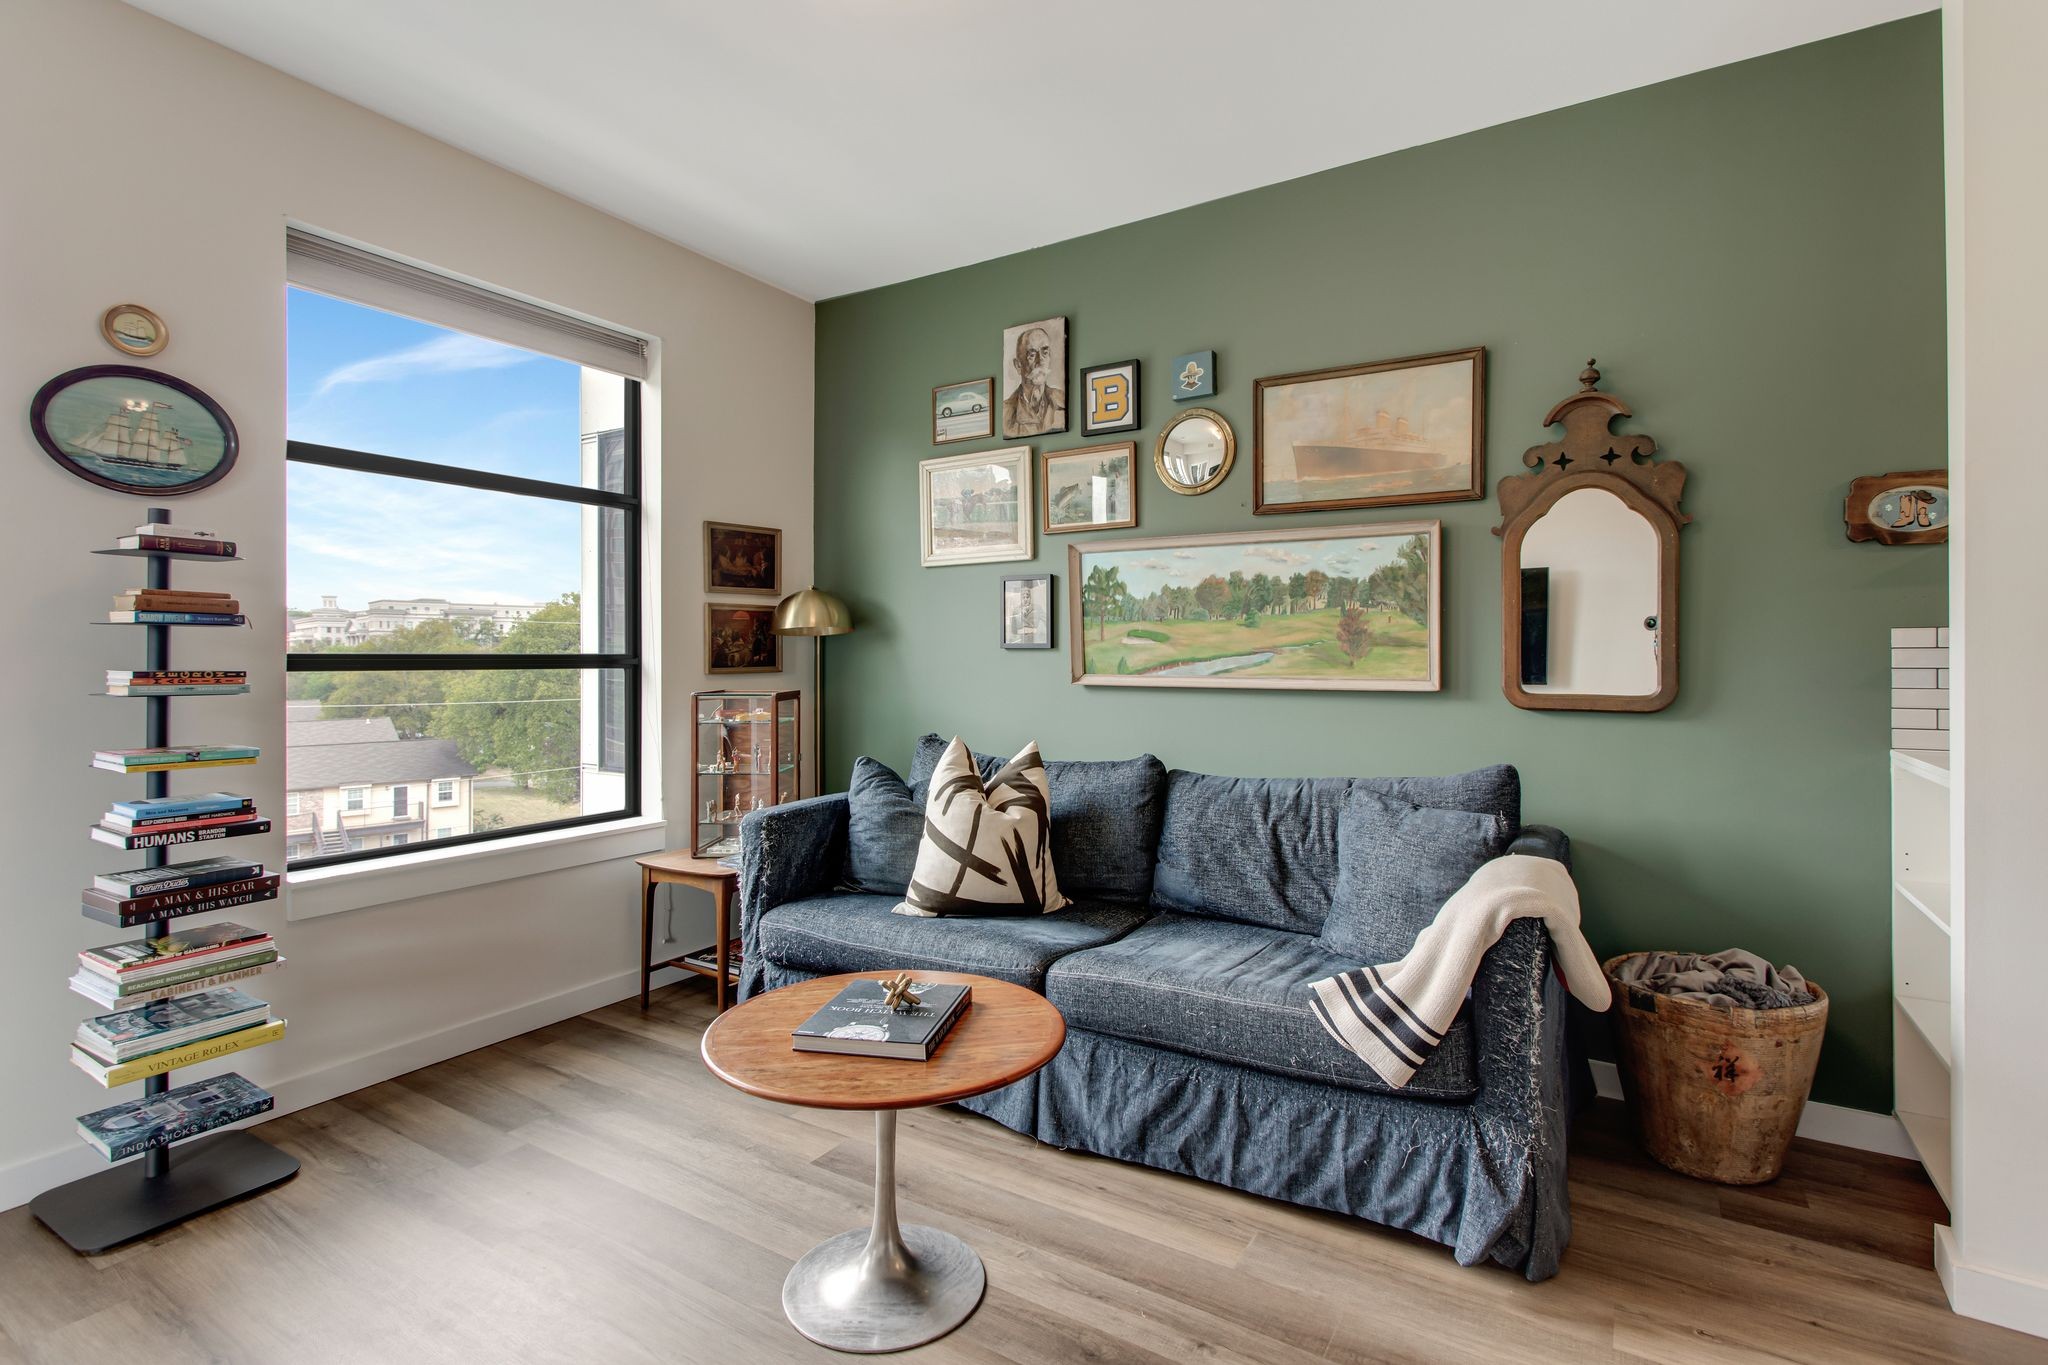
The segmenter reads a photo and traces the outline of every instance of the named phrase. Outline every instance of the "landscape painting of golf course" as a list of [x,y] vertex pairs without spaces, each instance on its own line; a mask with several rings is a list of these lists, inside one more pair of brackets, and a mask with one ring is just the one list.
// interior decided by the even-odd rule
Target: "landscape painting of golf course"
[[1070,546],[1069,584],[1074,680],[1086,684],[1359,690],[1437,690],[1439,686],[1439,522],[1408,522],[1284,532],[1137,538]]

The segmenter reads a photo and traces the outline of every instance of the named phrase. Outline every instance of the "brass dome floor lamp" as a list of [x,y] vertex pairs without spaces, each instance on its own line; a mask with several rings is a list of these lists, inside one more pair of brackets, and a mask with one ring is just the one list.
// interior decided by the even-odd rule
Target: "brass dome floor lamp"
[[777,635],[817,637],[813,650],[814,666],[813,701],[817,788],[821,795],[825,789],[825,766],[823,680],[823,637],[849,633],[853,628],[850,611],[842,600],[813,586],[783,598],[776,607],[772,628]]

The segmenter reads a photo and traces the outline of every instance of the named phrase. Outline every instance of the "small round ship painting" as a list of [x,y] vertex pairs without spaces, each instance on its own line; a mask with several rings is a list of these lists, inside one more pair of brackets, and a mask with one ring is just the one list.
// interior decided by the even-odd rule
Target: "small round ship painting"
[[134,366],[89,366],[57,376],[37,391],[29,418],[37,441],[53,460],[81,478],[110,489],[142,495],[174,495],[207,487],[225,476],[236,459],[238,441],[234,425],[218,404],[201,390],[174,377]]

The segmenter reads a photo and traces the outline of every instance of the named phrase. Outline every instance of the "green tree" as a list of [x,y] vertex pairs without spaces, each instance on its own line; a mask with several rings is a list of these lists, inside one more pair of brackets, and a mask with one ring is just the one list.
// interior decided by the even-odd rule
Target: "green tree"
[[1098,624],[1098,640],[1106,639],[1106,624],[1112,611],[1128,593],[1117,568],[1098,564],[1091,569],[1083,586],[1083,609],[1084,621],[1092,615]]
[[[500,768],[519,775],[520,784],[559,804],[575,802],[580,796],[581,732],[580,675],[569,669],[472,670],[443,675],[445,705],[436,709],[430,734],[453,740],[464,759],[479,769]],[[562,641],[581,629],[581,613],[576,594],[566,594],[504,632],[500,652],[518,654],[563,653]]]
[[1211,618],[1223,615],[1229,600],[1229,589],[1224,579],[1213,574],[1202,580],[1194,589],[1195,604]]
[[1310,610],[1319,609],[1326,601],[1326,594],[1330,585],[1330,577],[1321,570],[1312,569],[1305,574],[1305,596]]
[[1374,571],[1367,581],[1365,593],[1371,603],[1383,606],[1426,626],[1428,602],[1427,543],[1425,536],[1410,537],[1398,550],[1393,561]]
[[1249,589],[1245,573],[1233,569],[1228,576],[1229,600],[1226,608],[1231,616],[1242,616],[1247,610]]
[[1290,612],[1307,609],[1309,602],[1309,592],[1307,576],[1302,573],[1294,573],[1288,581],[1287,601]]
[[1357,577],[1339,576],[1330,580],[1330,588],[1331,600],[1341,607],[1356,606],[1359,596],[1361,585]]
[[1337,629],[1337,640],[1340,648],[1347,658],[1347,666],[1355,668],[1357,662],[1368,653],[1373,644],[1373,636],[1366,619],[1366,612],[1355,606],[1347,606],[1342,610]]
[[1253,575],[1247,586],[1247,611],[1253,618],[1273,607],[1276,601],[1279,587],[1277,580],[1263,573]]

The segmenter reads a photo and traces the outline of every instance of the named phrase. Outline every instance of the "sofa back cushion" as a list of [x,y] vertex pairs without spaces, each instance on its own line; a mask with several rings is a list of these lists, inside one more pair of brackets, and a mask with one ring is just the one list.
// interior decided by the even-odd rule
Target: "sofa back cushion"
[[[1061,890],[1070,897],[1121,904],[1145,904],[1152,887],[1154,865],[1166,801],[1166,769],[1156,757],[1145,755],[1133,759],[1100,761],[1050,760],[1045,765],[1051,800],[1051,853]],[[937,735],[926,735],[917,744],[909,776],[910,793],[920,800],[947,742]],[[978,753],[971,755],[985,782],[1004,760]]]
[[840,883],[843,890],[904,897],[916,863],[924,820],[924,804],[897,773],[875,759],[864,756],[856,758],[848,791],[848,820],[846,860]]
[[1340,869],[1339,820],[1353,791],[1366,791],[1431,809],[1470,811],[1499,817],[1512,831],[1520,817],[1519,778],[1512,766],[1502,765],[1451,776],[1399,778],[1234,778],[1175,770],[1167,775],[1165,816],[1159,839],[1152,900],[1158,908],[1230,919],[1308,934],[1319,934],[1328,916]]
[[1328,953],[1359,966],[1392,964],[1407,956],[1421,931],[1433,921],[1440,909],[1483,865],[1503,855],[1514,835],[1514,827],[1497,813],[1433,809],[1371,791],[1355,790],[1346,802],[1338,824],[1340,865],[1329,915],[1318,941]]

